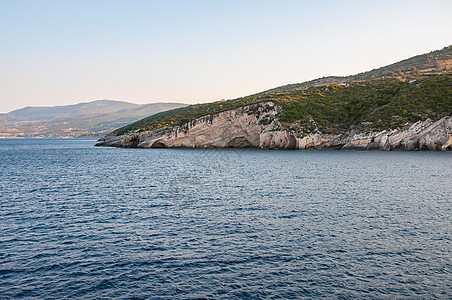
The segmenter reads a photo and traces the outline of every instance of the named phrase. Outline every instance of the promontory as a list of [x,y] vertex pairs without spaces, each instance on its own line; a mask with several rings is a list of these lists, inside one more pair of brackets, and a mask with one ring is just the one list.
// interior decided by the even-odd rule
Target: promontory
[[187,106],[159,113],[118,129],[102,138],[95,146],[154,148],[224,148],[228,147],[272,149],[342,149],[365,150],[452,150],[452,46],[439,50],[416,56],[400,62],[367,72],[345,77],[326,77],[303,83],[284,86],[241,98]]

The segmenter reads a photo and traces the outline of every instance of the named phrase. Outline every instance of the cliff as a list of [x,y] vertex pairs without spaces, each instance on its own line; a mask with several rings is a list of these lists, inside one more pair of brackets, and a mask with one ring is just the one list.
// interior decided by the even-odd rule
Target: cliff
[[247,147],[267,149],[349,149],[372,150],[451,150],[452,104],[452,47],[447,47],[441,50],[418,56],[375,70],[346,77],[326,77],[304,83],[284,86],[256,94],[231,100],[192,105],[159,113],[120,128],[105,136],[97,145],[104,146],[153,148],[158,147],[177,147],[200,148]]
[[452,116],[446,116],[435,122],[429,119],[411,124],[406,124],[403,128],[373,132],[361,132],[353,130],[338,134],[313,133],[300,137],[295,132],[284,127],[277,117],[282,112],[282,107],[272,102],[263,102],[215,114],[204,116],[191,121],[181,126],[176,126],[170,129],[158,129],[116,136],[105,136],[96,146],[132,147],[145,148],[229,148],[294,149],[337,149],[360,150],[452,150]]

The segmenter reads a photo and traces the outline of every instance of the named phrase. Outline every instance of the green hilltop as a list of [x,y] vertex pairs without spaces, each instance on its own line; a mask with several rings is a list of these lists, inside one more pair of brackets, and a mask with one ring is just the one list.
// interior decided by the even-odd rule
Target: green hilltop
[[265,91],[261,93],[268,93],[287,90],[294,90],[305,89],[309,87],[350,82],[377,79],[388,77],[397,77],[432,74],[447,73],[452,71],[452,45],[439,50],[433,51],[429,53],[415,56],[390,65],[379,68],[369,71],[349,76],[333,76],[325,77],[301,83],[290,84]]
[[283,109],[278,118],[283,125],[297,133],[300,137],[313,132],[330,133],[339,133],[353,129],[364,131],[376,131],[399,128],[405,124],[427,119],[437,120],[452,113],[452,45],[441,50],[418,56],[375,70],[346,77],[327,77],[304,83],[288,85],[245,97],[224,101],[192,105],[156,114],[115,130],[111,135],[120,135],[125,133],[159,129],[165,130],[203,116],[237,108],[255,103],[271,101],[280,105]]

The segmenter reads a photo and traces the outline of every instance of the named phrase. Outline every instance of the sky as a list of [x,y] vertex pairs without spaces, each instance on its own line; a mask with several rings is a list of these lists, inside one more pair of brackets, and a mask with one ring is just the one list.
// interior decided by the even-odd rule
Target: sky
[[439,49],[452,44],[452,0],[333,1],[249,0],[185,0],[140,1],[136,0],[64,0],[0,0],[0,114],[27,106],[47,106],[72,104],[102,99],[121,100],[140,104],[158,102],[200,103],[240,97],[290,83],[297,83],[329,75],[350,75],[380,67],[420,54]]

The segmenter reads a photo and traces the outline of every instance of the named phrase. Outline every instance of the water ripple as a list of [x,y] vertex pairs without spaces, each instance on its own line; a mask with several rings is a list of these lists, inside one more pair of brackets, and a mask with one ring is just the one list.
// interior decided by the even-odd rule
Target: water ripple
[[156,149],[151,150],[94,148],[91,140],[0,140],[0,298],[51,299],[71,298],[96,299],[102,298],[155,299],[191,298],[202,299],[326,298],[447,299],[452,298],[452,204],[450,197],[452,193],[452,153],[412,152],[275,151],[221,149],[213,150]]

